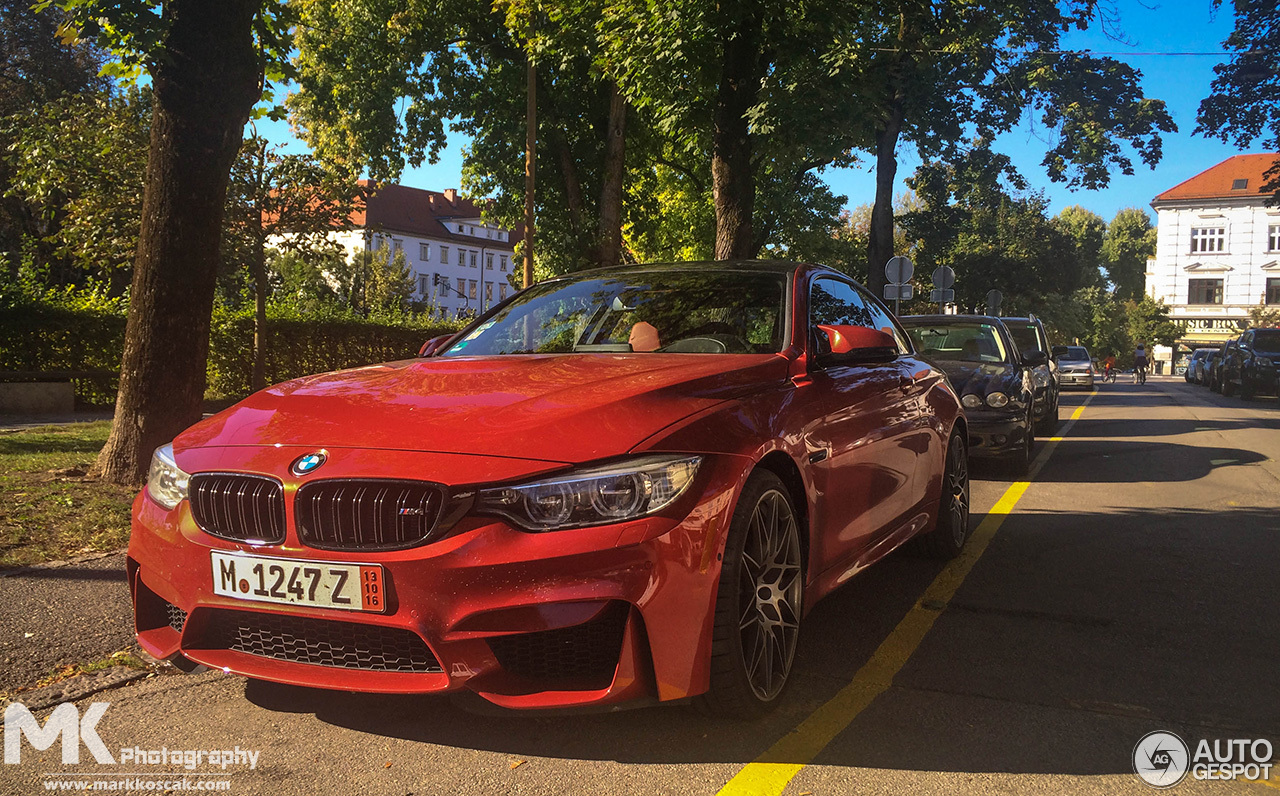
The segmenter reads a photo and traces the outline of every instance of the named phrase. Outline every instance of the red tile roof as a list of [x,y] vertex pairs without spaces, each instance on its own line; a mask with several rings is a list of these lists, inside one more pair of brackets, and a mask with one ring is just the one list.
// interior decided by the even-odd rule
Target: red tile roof
[[[1260,153],[1234,156],[1198,174],[1155,197],[1153,202],[1207,199],[1219,199],[1271,195],[1261,189],[1268,181],[1264,173],[1274,166],[1280,165],[1280,153]],[[1246,180],[1242,188],[1234,188],[1238,180]]]
[[352,214],[352,223],[361,228],[371,228],[435,238],[503,248],[512,247],[523,236],[520,229],[510,230],[509,241],[489,240],[450,232],[441,221],[455,219],[480,219],[482,205],[456,195],[455,191],[439,192],[388,183],[378,185],[368,180],[361,180],[360,184],[371,191],[365,206]]

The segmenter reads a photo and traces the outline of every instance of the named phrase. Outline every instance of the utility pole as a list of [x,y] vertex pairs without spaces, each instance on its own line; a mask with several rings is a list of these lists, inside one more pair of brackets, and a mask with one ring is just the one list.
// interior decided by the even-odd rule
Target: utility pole
[[533,282],[533,267],[535,226],[536,138],[537,125],[536,112],[536,73],[533,55],[530,51],[527,55],[527,100],[526,123],[524,245],[523,274],[523,288],[529,288]]

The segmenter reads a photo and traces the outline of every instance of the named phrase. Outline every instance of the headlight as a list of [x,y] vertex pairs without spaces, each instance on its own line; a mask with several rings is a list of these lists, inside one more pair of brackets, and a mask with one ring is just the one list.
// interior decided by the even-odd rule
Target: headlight
[[1001,392],[993,392],[988,395],[986,401],[988,406],[999,409],[999,408],[1003,408],[1009,404],[1009,397],[1005,394]]
[[147,479],[146,489],[151,498],[167,509],[173,509],[188,496],[189,475],[176,466],[171,445],[167,444],[159,448],[154,452]]
[[983,407],[983,401],[981,397],[975,394],[965,394],[961,400],[962,406],[969,409],[975,409]]
[[500,514],[528,530],[539,531],[557,530],[624,521],[654,513],[671,504],[688,488],[702,460],[701,456],[673,456],[660,455],[643,457],[605,466],[579,470],[566,475],[528,483],[481,490],[477,497],[476,510],[483,513]]
[[1033,382],[1037,387],[1044,387],[1049,385],[1050,381],[1049,374],[1045,370],[1037,369],[1032,372]]
[[1255,357],[1255,362],[1258,367],[1267,368],[1273,367],[1274,363],[1273,360],[1265,357]]

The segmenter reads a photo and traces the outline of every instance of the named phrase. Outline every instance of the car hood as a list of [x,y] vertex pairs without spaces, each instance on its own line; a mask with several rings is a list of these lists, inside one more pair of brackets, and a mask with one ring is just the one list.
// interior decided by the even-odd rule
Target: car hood
[[789,361],[778,355],[613,354],[571,354],[405,360],[302,378],[271,387],[192,427],[175,440],[175,450],[203,446],[310,446],[318,448],[362,448],[488,455],[573,463],[625,453],[661,429],[693,413],[785,381]]
[[1020,374],[1018,366],[999,363],[976,363],[939,360],[933,363],[947,374],[957,395],[976,394],[984,396],[993,391],[1008,391],[1010,382],[1016,381]]

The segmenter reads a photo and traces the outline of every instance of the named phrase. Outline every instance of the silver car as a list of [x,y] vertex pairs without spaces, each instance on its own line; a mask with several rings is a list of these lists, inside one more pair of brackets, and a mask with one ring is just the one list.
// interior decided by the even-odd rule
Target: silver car
[[1087,349],[1081,346],[1054,346],[1054,357],[1057,362],[1061,388],[1074,387],[1093,388],[1094,384],[1095,373],[1091,357]]

